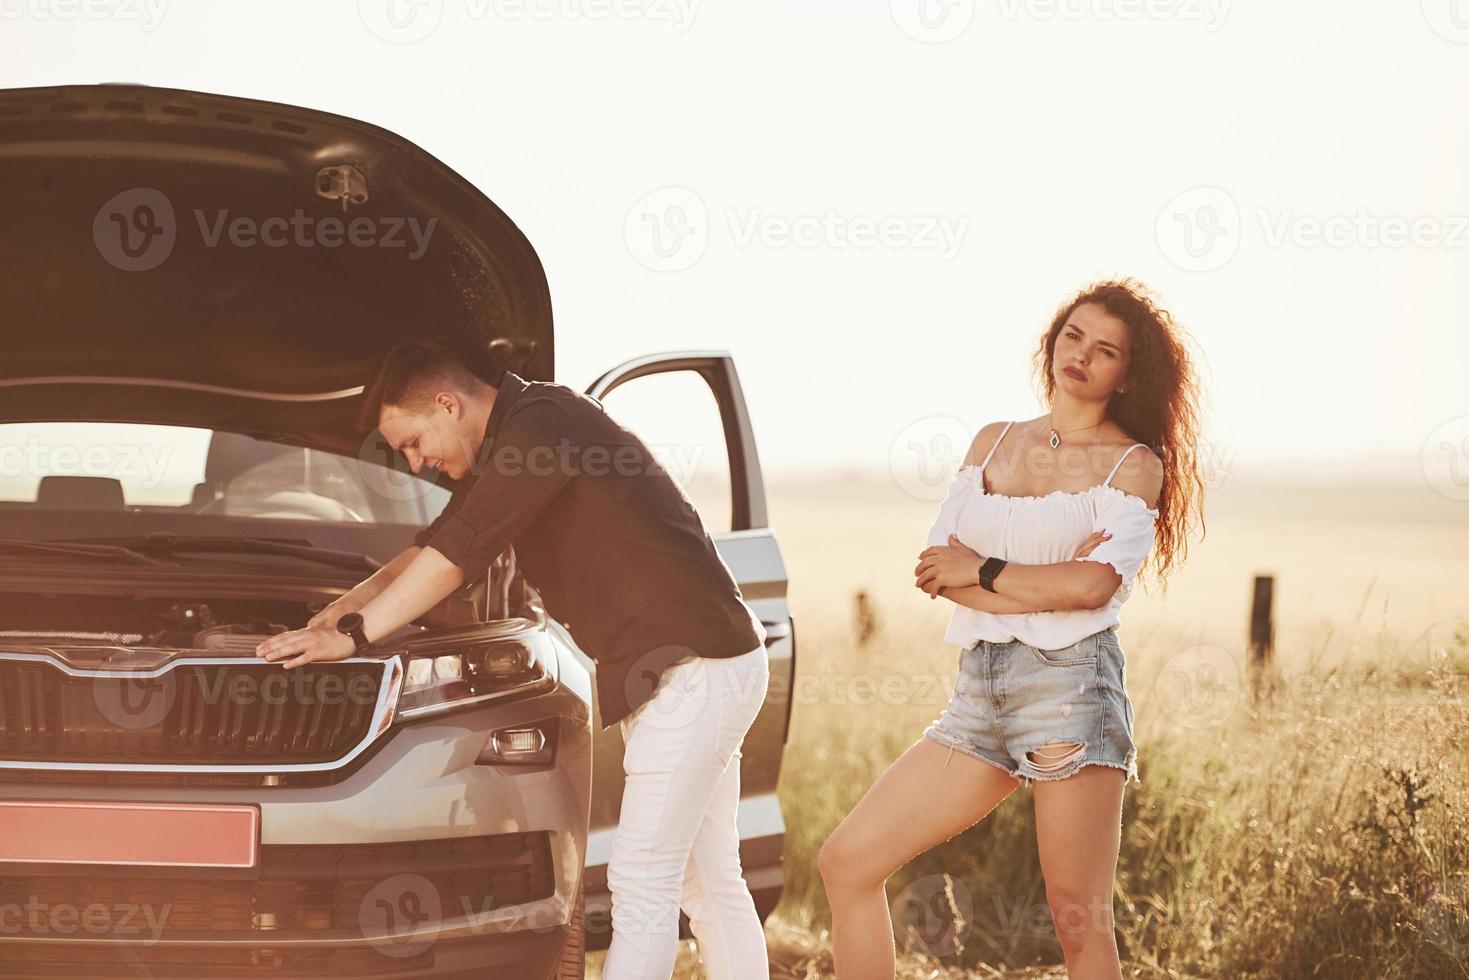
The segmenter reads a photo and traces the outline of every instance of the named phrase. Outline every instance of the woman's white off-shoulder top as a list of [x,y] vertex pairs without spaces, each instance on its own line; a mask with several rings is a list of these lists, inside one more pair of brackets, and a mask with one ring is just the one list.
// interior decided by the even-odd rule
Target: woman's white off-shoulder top
[[1082,541],[1095,530],[1106,529],[1112,535],[1081,559],[1111,564],[1121,577],[1121,584],[1106,604],[1097,609],[995,614],[957,604],[945,635],[945,641],[968,649],[980,640],[1003,643],[1016,639],[1042,650],[1060,649],[1107,627],[1120,625],[1120,606],[1130,595],[1135,577],[1154,543],[1159,509],[1147,507],[1144,501],[1109,484],[1123,460],[1139,443],[1125,450],[1103,483],[1080,492],[1057,491],[1041,496],[1008,496],[986,492],[982,472],[1013,422],[1008,422],[983,462],[958,469],[927,537],[927,547],[946,545],[949,533],[983,556],[995,556],[1020,564],[1050,564],[1068,561]]

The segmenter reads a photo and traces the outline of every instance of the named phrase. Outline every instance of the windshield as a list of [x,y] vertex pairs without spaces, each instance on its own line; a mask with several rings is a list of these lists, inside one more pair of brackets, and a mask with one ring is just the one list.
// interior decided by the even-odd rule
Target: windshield
[[408,474],[400,458],[396,468],[375,462],[230,433],[176,426],[101,422],[0,423],[0,507],[7,511],[68,511],[200,515],[265,520],[423,526],[443,509],[449,491]]

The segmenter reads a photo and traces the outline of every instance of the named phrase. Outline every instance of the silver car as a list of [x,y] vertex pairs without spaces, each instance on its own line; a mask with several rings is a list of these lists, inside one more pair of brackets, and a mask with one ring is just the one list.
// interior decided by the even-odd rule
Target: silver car
[[[0,319],[8,338],[0,370],[0,973],[7,977],[555,977],[580,975],[584,951],[611,939],[606,873],[623,780],[619,732],[600,725],[592,663],[516,568],[513,552],[370,655],[286,672],[253,656],[262,637],[298,626],[410,542],[447,501],[447,490],[410,474],[385,445],[354,430],[354,408],[374,357],[408,333],[442,339],[487,373],[508,367],[527,379],[555,379],[548,280],[530,243],[493,203],[447,166],[392,132],[322,112],[244,99],[135,86],[79,86],[0,92],[0,182],[7,208],[0,236]],[[717,403],[728,459],[732,530],[711,535],[768,635],[772,693],[743,745],[740,820],[743,868],[763,917],[781,895],[784,823],[775,791],[788,727],[795,649],[781,553],[768,526],[759,459],[735,366],[726,352],[700,351],[648,356],[608,371],[588,391],[596,398],[644,377],[681,371],[707,385]]]

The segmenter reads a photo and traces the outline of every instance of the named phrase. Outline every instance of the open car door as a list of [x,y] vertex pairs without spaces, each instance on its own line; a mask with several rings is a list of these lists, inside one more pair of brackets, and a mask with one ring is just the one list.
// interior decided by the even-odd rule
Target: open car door
[[[751,423],[733,359],[726,351],[693,351],[649,355],[629,361],[603,374],[585,392],[601,402],[615,389],[644,377],[679,375],[700,379],[714,396],[728,464],[728,529],[723,529],[722,515],[700,512],[721,557],[734,575],[745,601],[765,626],[771,678],[766,701],[742,745],[739,821],[742,869],[763,921],[778,901],[782,886],[781,860],[785,830],[776,790],[789,723],[795,656],[794,630],[787,601],[787,574],[776,539],[767,522],[765,488]],[[618,821],[624,779],[621,734],[616,726],[603,730],[594,725],[594,771],[585,881],[588,948],[603,948],[611,941],[610,899],[605,873]],[[651,445],[655,442],[619,413],[615,399],[604,408]],[[659,412],[688,411],[684,405],[659,405]],[[689,935],[687,917],[681,915],[681,933]]]

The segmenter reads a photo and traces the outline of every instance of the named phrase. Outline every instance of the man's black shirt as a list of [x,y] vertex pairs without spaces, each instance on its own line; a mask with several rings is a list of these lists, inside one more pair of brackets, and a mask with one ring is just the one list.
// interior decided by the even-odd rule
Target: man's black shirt
[[664,667],[688,655],[726,659],[758,649],[766,638],[690,501],[640,439],[608,416],[598,401],[556,382],[529,382],[506,370],[487,422],[485,438],[471,472],[456,483],[446,509],[415,539],[418,545],[435,548],[474,579],[513,543],[520,569],[543,598],[548,613],[571,630],[579,647],[597,662],[597,688],[603,727],[613,725],[650,698]]

